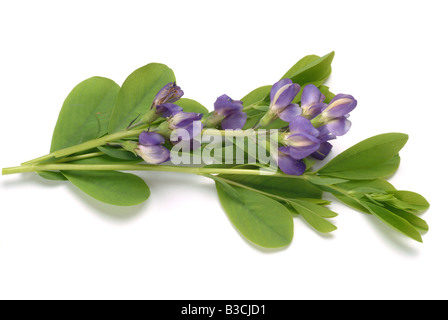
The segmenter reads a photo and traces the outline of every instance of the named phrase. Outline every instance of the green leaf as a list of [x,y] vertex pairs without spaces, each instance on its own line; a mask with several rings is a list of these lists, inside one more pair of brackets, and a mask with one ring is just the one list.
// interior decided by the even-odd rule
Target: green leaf
[[130,206],[139,204],[145,201],[149,198],[150,192],[148,187],[142,179],[132,174],[113,171],[63,171],[64,176],[71,182],[81,190],[90,196],[105,203],[118,206]]
[[269,106],[269,96],[272,85],[268,85],[266,86],[260,87],[254,90],[241,99],[243,103],[244,111],[248,114],[248,118],[245,125],[242,129],[249,129],[255,126],[259,120],[264,114],[264,111],[258,109],[256,106],[260,105],[263,106]]
[[328,78],[331,73],[331,64],[333,60],[335,52],[332,52],[322,57],[314,55],[306,56],[299,61],[289,70],[286,73],[281,79],[289,78],[295,83],[297,83],[303,86],[307,84],[312,83],[316,85],[320,85]]
[[205,115],[209,113],[208,109],[198,102],[194,100],[185,98],[181,98],[181,99],[174,103],[177,105],[181,106],[185,112],[189,112],[200,113]]
[[[333,218],[338,216],[339,215],[335,212],[330,210],[322,205],[322,204],[310,202],[309,199],[302,198],[298,199],[294,199],[289,202],[294,203],[305,207],[314,212],[314,214],[319,216],[323,218]],[[328,205],[328,201],[325,202],[324,205]]]
[[294,225],[292,217],[288,210],[278,202],[256,192],[242,188],[227,186],[230,188],[234,188],[239,197],[234,196],[235,193],[229,193],[228,188],[224,188],[222,183],[216,183],[219,198],[224,209],[230,220],[243,236],[252,242],[260,246],[268,248],[278,248],[286,246],[292,241],[294,229]]
[[381,190],[386,191],[390,191],[395,190],[394,186],[392,184],[387,181],[383,179],[376,179],[372,180],[354,180],[339,184],[338,187],[341,187],[346,190],[350,191],[354,189],[362,188],[363,187],[368,188],[372,188]]
[[358,168],[353,170],[349,170],[334,172],[325,173],[325,175],[341,178],[348,179],[361,180],[381,178],[389,176],[396,172],[398,168],[400,163],[400,159],[399,155],[395,155],[395,156],[388,160],[375,166],[366,168]]
[[299,200],[310,202],[314,204],[322,206],[326,206],[331,204],[331,201],[322,199],[310,198],[299,198]]
[[283,197],[288,199],[303,198],[316,198],[320,199],[322,196],[322,191],[317,188],[313,185],[302,179],[292,178],[275,177],[267,175],[266,176],[262,175],[219,175],[219,177],[238,183],[263,192]]
[[59,181],[63,181],[68,179],[62,174],[63,173],[52,171],[37,171],[38,175],[45,179],[50,180]]
[[429,230],[429,227],[425,220],[422,219],[414,214],[410,213],[406,211],[395,208],[391,206],[386,206],[387,209],[397,215],[406,220],[415,227],[422,230],[427,231]]
[[349,193],[352,194],[360,193],[363,194],[372,194],[370,193],[380,194],[383,198],[385,194],[388,197],[392,197],[391,195],[387,195],[386,192],[386,191],[380,189],[369,187],[359,187],[357,188],[351,189]]
[[243,129],[244,130],[252,128],[257,124],[262,115],[258,115],[254,116],[248,116],[248,118]]
[[266,85],[268,86],[263,86],[256,89],[255,89],[248,94],[240,100],[243,102],[243,107],[247,107],[253,105],[259,104],[263,104],[263,103],[268,96],[269,98],[270,91],[272,87],[272,85]]
[[[352,172],[358,170],[358,176],[354,175],[357,179],[369,179],[365,176],[375,176],[374,172],[378,170],[380,174],[384,173],[382,165],[390,168],[388,161],[396,162],[398,160],[390,160],[395,157],[408,140],[408,135],[400,133],[385,133],[369,138],[357,144],[338,155],[318,171],[323,175],[329,175],[341,178],[347,178],[347,172]],[[373,168],[372,173],[368,170]]]
[[409,209],[415,212],[416,213],[420,213],[428,209],[430,205],[426,199],[421,195],[417,193],[409,191],[399,190],[393,190],[395,191],[391,191],[388,193],[392,194],[399,200],[404,204],[404,207],[398,207],[398,209]]
[[[350,191],[362,188],[368,188],[377,189],[385,191],[395,190],[394,186],[385,180],[383,179],[377,179],[373,180],[354,180],[339,184],[338,183],[338,188],[341,188],[347,191]],[[347,205],[359,211],[366,213],[371,214],[369,210],[358,202],[352,198],[346,196],[339,193],[332,193],[336,198]]]
[[384,208],[374,204],[366,201],[362,201],[364,205],[368,208],[370,212],[384,222],[398,231],[411,238],[419,242],[423,242],[420,234],[407,220]]
[[337,216],[338,214],[324,207],[306,201],[296,200],[290,202],[294,209],[314,228],[318,231],[324,233],[328,233],[333,231],[338,228],[324,218],[328,218]]
[[340,194],[334,194],[335,197],[342,202],[347,205],[361,212],[368,213],[366,214],[371,214],[371,212],[357,201],[354,199],[350,197]]
[[115,82],[109,79],[100,77],[92,77],[80,83],[73,89],[65,100],[61,109],[53,135],[51,146],[51,152],[82,143],[99,137],[107,133],[108,124],[111,113],[120,88]]
[[329,178],[317,176],[315,177],[311,177],[307,179],[307,180],[313,184],[318,185],[331,185],[343,183],[349,181],[347,180],[335,178]]
[[325,98],[324,103],[330,104],[329,103],[335,96],[335,94],[330,91],[328,86],[322,85],[319,87],[320,92],[325,95]]
[[107,146],[101,146],[103,147],[98,147],[99,150],[109,156],[120,160],[141,160],[140,158],[133,154],[133,153],[126,150]]
[[149,110],[154,99],[159,90],[168,83],[176,81],[173,71],[165,65],[156,63],[151,63],[134,71],[124,82],[119,92],[117,100],[115,104],[109,124],[109,133],[113,133],[124,129],[137,117],[144,114]]

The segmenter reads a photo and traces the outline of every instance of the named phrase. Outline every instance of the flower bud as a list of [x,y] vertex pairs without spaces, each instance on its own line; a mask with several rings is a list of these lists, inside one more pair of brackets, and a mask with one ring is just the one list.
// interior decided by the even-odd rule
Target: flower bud
[[338,94],[333,98],[328,106],[322,111],[322,116],[327,119],[333,119],[343,117],[351,112],[357,105],[357,101],[350,95],[342,94]]
[[167,103],[173,103],[180,99],[183,95],[184,93],[179,86],[177,86],[175,82],[171,82],[171,83],[166,84],[156,95],[153,101],[152,106],[152,107]]
[[170,157],[170,151],[162,145],[166,141],[160,134],[153,132],[149,132],[145,131],[140,134],[138,147],[134,151],[146,162],[150,164],[159,164],[168,161]]
[[309,84],[304,87],[301,98],[301,107],[303,112],[302,115],[308,119],[312,119],[319,115],[323,109],[327,106],[323,101],[325,100],[325,97],[315,85]]
[[207,119],[206,126],[209,127],[214,127],[220,124],[223,130],[230,129],[235,130],[243,128],[245,124],[247,119],[247,114],[241,110],[243,110],[243,105],[241,101],[234,100],[225,94],[217,98],[214,104],[215,112]]

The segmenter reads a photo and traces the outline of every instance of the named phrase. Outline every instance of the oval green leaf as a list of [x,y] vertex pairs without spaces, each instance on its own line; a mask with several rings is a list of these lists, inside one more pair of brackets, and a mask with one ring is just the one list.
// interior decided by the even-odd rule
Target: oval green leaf
[[66,181],[67,179],[63,174],[57,171],[37,171],[38,175],[43,178],[48,180],[59,181]]
[[[353,177],[360,179],[370,179],[365,176],[374,176],[377,169],[380,175],[393,169],[399,159],[392,160],[398,153],[408,140],[408,135],[400,133],[385,133],[367,139],[357,144],[338,155],[319,170],[319,174],[328,175],[340,178],[346,178],[353,179]],[[358,175],[351,173],[351,178],[343,174],[337,174],[341,172],[350,172],[357,171]],[[382,165],[390,169],[383,172]],[[394,162],[391,166],[386,162],[390,161]],[[372,168],[372,172],[368,171]]]
[[168,83],[176,81],[173,71],[165,65],[156,63],[151,63],[134,71],[124,82],[119,92],[109,123],[109,133],[112,133],[123,130],[135,119],[140,115],[144,114],[149,110],[154,99],[159,90]]
[[115,82],[109,79],[100,77],[92,77],[80,83],[73,89],[65,100],[61,109],[53,135],[51,146],[51,152],[79,144],[96,138],[106,134],[111,113],[120,88]]
[[322,206],[317,205],[306,201],[296,200],[290,202],[292,206],[308,223],[311,226],[318,231],[322,233],[328,233],[333,231],[337,229],[337,227],[325,219],[337,216],[338,214]]
[[[388,191],[395,190],[395,187],[387,181],[383,179],[377,179],[373,180],[354,180],[338,184],[338,188],[343,188],[344,190],[349,191],[361,188],[373,188],[378,189],[384,191]],[[366,207],[361,204],[356,200],[354,198],[348,197],[339,193],[332,193],[336,198],[342,202],[355,209],[365,213],[372,214]]]
[[[292,217],[288,210],[278,202],[256,192],[241,188],[228,186],[222,187],[223,182],[217,182],[216,186],[221,203],[232,224],[239,230],[242,235],[252,242],[260,246],[268,248],[278,248],[286,246],[292,241],[294,230],[294,225]],[[229,192],[229,188],[235,189],[235,192]]]
[[375,166],[371,167],[362,168],[358,168],[351,170],[340,171],[334,172],[330,172],[324,173],[328,176],[347,179],[358,180],[364,180],[381,178],[390,176],[398,170],[400,162],[400,158],[399,155],[395,155],[395,156],[388,160]]
[[269,96],[272,85],[266,85],[253,90],[241,99],[243,103],[243,107],[247,108],[248,107],[252,105],[263,104],[264,100]]
[[290,69],[286,73],[281,79],[290,78],[294,83],[298,83],[302,86],[306,84],[313,83],[316,85],[320,85],[328,78],[331,73],[331,64],[336,53],[332,52],[322,57],[314,55],[306,56],[300,60]]
[[62,171],[65,177],[78,188],[95,199],[108,204],[119,206],[131,206],[140,204],[148,199],[150,194],[149,188],[141,178],[132,174],[114,171]]
[[200,113],[204,115],[208,115],[209,111],[208,109],[198,102],[194,100],[186,98],[182,98],[176,102],[174,103],[177,105],[181,106],[185,112],[189,112]]
[[409,191],[401,190],[396,190],[389,192],[389,193],[393,194],[396,198],[406,204],[406,209],[410,209],[417,213],[420,213],[428,209],[430,205],[428,201],[421,195],[417,193]]
[[412,213],[410,213],[406,211],[395,208],[391,206],[386,205],[386,208],[390,211],[397,215],[406,220],[415,227],[424,231],[428,231],[429,227],[425,220],[424,220]]
[[322,191],[318,188],[303,179],[278,177],[258,175],[219,175],[219,177],[230,180],[249,187],[255,189],[271,194],[283,197],[288,199],[305,198],[315,198],[320,199],[322,196]]
[[361,202],[368,208],[371,213],[390,226],[398,231],[411,238],[419,242],[423,242],[420,233],[416,230],[414,226],[405,219],[388,210],[384,208],[374,204],[366,201]]

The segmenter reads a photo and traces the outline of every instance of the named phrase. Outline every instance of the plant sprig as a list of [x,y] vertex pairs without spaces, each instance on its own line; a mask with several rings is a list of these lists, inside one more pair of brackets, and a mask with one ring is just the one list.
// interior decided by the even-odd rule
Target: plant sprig
[[[398,169],[400,161],[399,153],[408,140],[408,135],[400,133],[385,133],[364,140],[338,155],[318,170],[313,169],[314,162],[325,158],[332,148],[328,141],[346,133],[351,125],[346,116],[356,105],[356,100],[350,95],[334,95],[324,83],[331,73],[333,53],[320,57],[312,54],[300,60],[275,84],[255,89],[240,100],[232,100],[226,94],[218,98],[211,112],[197,101],[182,97],[183,91],[177,86],[174,72],[164,64],[151,63],[133,72],[121,86],[106,77],[92,77],[82,82],[73,89],[64,102],[53,135],[49,154],[23,163],[19,167],[3,168],[2,175],[33,172],[45,179],[68,181],[92,197],[105,203],[121,206],[139,205],[150,197],[150,189],[139,176],[122,171],[156,171],[194,174],[212,179],[215,183],[220,201],[230,220],[244,237],[261,247],[276,248],[287,246],[292,241],[294,230],[293,218],[299,216],[311,227],[322,234],[332,232],[338,228],[329,220],[339,215],[328,208],[330,202],[322,198],[325,193],[331,193],[341,202],[361,212],[373,215],[394,229],[416,241],[422,242],[421,233],[428,230],[428,225],[419,215],[430,206],[424,197],[414,192],[398,190],[385,180]],[[200,163],[175,164],[173,160],[174,153],[183,159],[199,159]],[[262,161],[260,150],[269,156],[276,166]],[[200,141],[195,146],[197,136],[210,138],[214,143]],[[252,141],[257,141],[257,150],[249,148]],[[184,136],[185,132],[193,135],[187,140]],[[198,122],[199,132],[193,126]],[[210,158],[203,158],[206,151]]]

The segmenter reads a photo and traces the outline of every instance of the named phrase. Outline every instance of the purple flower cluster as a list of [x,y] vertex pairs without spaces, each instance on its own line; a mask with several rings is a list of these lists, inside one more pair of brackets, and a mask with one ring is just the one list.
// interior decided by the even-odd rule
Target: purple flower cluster
[[283,79],[273,85],[270,93],[271,101],[269,112],[272,114],[289,123],[289,131],[281,135],[280,142],[284,145],[278,149],[278,164],[281,170],[285,173],[295,175],[299,175],[303,174],[306,168],[303,159],[309,156],[322,160],[328,155],[333,146],[328,141],[345,134],[350,129],[351,123],[348,119],[349,113],[356,107],[357,102],[351,95],[339,94],[334,97],[328,105],[324,103],[325,97],[315,85],[309,84],[303,88],[301,99],[301,106],[292,103],[300,91],[300,86],[293,84],[290,79]]
[[[348,119],[349,113],[356,107],[357,102],[351,95],[341,94],[336,95],[328,104],[324,103],[326,98],[315,85],[309,84],[302,88],[297,84],[293,83],[291,79],[282,79],[273,85],[270,92],[270,102],[269,109],[265,115],[254,128],[269,124],[277,118],[289,123],[288,128],[279,135],[278,164],[280,168],[284,173],[292,175],[301,175],[306,171],[306,166],[303,160],[310,156],[320,160],[324,159],[333,148],[329,141],[346,134],[352,125]],[[158,92],[151,107],[159,117],[167,118],[165,122],[158,127],[160,133],[145,131],[140,135],[138,147],[135,151],[147,162],[153,164],[162,163],[170,159],[170,152],[164,145],[166,137],[170,136],[173,143],[186,143],[194,146],[194,137],[202,132],[203,126],[202,121],[203,115],[199,113],[186,112],[179,106],[174,103],[183,96],[183,91],[174,83],[169,83]],[[244,112],[242,101],[233,100],[226,94],[219,96],[214,104],[214,112],[208,115],[205,127],[215,127],[219,125],[223,130],[230,129],[235,130],[244,128],[248,115]],[[302,89],[300,105],[295,102]]]
[[[203,115],[199,113],[184,112],[182,107],[173,103],[177,101],[183,96],[183,90],[173,82],[166,85],[156,94],[151,108],[155,108],[157,114],[162,117],[166,118],[167,130],[170,133],[172,142],[177,143],[187,140],[193,140],[197,131],[201,132],[202,128],[201,120]],[[136,152],[146,162],[152,164],[159,164],[170,160],[170,151],[164,145],[165,139],[160,133],[144,131],[139,135],[139,143]],[[197,123],[199,123],[199,130],[194,130]]]

